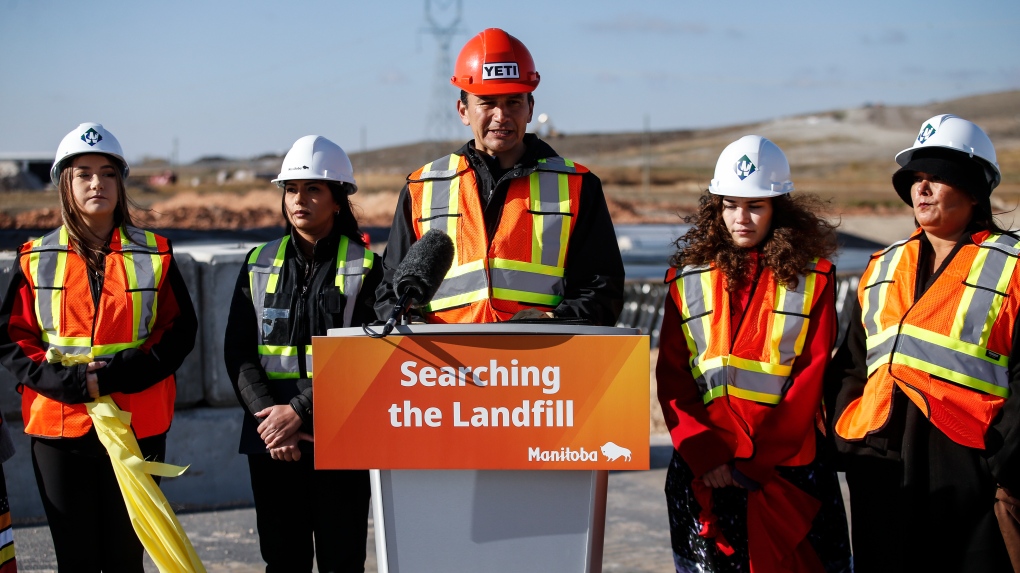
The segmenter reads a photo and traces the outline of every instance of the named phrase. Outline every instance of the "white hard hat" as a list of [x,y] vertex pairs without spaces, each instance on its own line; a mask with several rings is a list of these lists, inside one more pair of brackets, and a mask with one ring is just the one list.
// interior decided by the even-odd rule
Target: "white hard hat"
[[129,168],[122,151],[121,145],[115,136],[98,123],[87,122],[81,124],[69,133],[61,140],[56,153],[55,159],[50,171],[51,180],[54,185],[58,185],[60,173],[70,159],[77,155],[97,153],[111,156],[118,160],[123,167],[122,173],[124,178],[128,176]]
[[977,159],[984,170],[990,189],[994,189],[1001,180],[1001,172],[998,165],[994,147],[990,139],[984,131],[974,123],[951,114],[940,114],[922,123],[919,133],[911,147],[900,152],[895,157],[896,162],[902,167],[907,165],[918,150],[929,148],[944,148],[964,153],[972,159]]
[[272,181],[282,188],[287,180],[318,180],[348,183],[348,194],[353,194],[357,188],[350,159],[340,146],[321,136],[309,135],[297,140],[285,156],[279,176]]
[[774,197],[790,193],[794,187],[790,177],[790,170],[788,161],[781,149],[768,139],[757,135],[747,135],[728,145],[721,154],[717,162],[714,176],[708,188],[711,194],[740,197]]

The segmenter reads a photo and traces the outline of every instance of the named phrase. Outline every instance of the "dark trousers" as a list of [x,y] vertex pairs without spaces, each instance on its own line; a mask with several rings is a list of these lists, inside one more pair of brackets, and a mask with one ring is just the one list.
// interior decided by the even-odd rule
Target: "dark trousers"
[[[126,507],[109,458],[94,429],[81,438],[50,439],[32,438],[33,467],[52,537],[59,571],[76,573],[121,572],[142,573],[142,546],[131,526]],[[138,440],[142,452],[147,460],[164,461],[166,434]]]
[[252,487],[256,510],[261,553],[267,564],[266,573],[311,572],[313,555],[320,573],[344,572],[363,573],[366,555],[367,525],[370,491],[368,472],[363,470],[315,470],[312,454],[304,454],[298,462],[274,461],[268,454],[248,455]]
[[[1012,570],[993,507],[996,484],[976,451],[954,443],[937,430],[933,430],[924,453],[929,457],[923,471],[915,471],[916,476],[905,476],[903,462],[859,456],[848,460],[846,477],[850,492],[854,569],[858,573],[896,573],[907,571],[970,573],[1008,572]],[[915,468],[925,460],[911,459]]]

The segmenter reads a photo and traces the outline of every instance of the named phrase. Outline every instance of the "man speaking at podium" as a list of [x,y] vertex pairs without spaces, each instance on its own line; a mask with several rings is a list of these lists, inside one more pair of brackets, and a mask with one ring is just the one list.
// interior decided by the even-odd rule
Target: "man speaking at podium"
[[545,142],[525,131],[535,109],[532,93],[541,81],[531,55],[522,42],[498,28],[488,28],[467,42],[458,57],[451,83],[462,90],[456,106],[463,124],[471,128],[474,138],[452,154],[433,161],[410,174],[399,198],[384,258],[384,279],[377,291],[376,310],[381,319],[390,316],[399,296],[394,290],[394,275],[412,245],[431,229],[440,229],[452,239],[455,251],[453,263],[431,301],[422,310],[428,323],[491,323],[523,318],[579,319],[593,325],[613,326],[622,310],[624,269],[600,180],[585,167],[561,157]]

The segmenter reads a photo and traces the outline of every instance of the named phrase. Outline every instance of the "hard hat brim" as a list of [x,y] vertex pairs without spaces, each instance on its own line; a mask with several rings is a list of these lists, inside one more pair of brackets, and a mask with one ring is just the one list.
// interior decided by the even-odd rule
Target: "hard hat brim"
[[69,152],[53,163],[50,172],[50,179],[54,186],[59,186],[59,181],[60,173],[69,163],[75,157],[81,155],[94,154],[107,156],[115,160],[121,167],[121,171],[123,179],[127,179],[130,172],[130,169],[126,161],[122,156],[112,153],[100,151],[93,151],[88,151]]
[[903,150],[895,155],[895,162],[902,168],[909,164],[914,157],[915,153],[927,149],[943,149],[955,152],[980,165],[984,170],[991,190],[998,186],[1001,181],[1001,171],[997,165],[992,165],[982,158],[963,149],[939,145],[933,145],[924,147],[911,147]]
[[533,83],[510,81],[503,83],[496,83],[491,80],[485,83],[472,83],[459,81],[454,76],[451,80],[451,84],[461,89],[470,94],[479,96],[508,95],[522,93],[533,93],[537,87],[538,82]]
[[726,186],[717,179],[713,179],[710,184],[708,189],[711,194],[723,196],[728,196],[746,198],[769,198],[776,197],[788,194],[795,190],[792,181],[771,184],[771,189],[767,190],[759,188],[755,188],[749,192],[747,188],[734,188],[730,186]]
[[348,184],[348,195],[354,195],[357,191],[357,186],[355,182],[343,180],[335,178],[320,176],[314,176],[306,175],[290,177],[280,176],[270,181],[282,189],[285,182],[289,181],[310,180]]

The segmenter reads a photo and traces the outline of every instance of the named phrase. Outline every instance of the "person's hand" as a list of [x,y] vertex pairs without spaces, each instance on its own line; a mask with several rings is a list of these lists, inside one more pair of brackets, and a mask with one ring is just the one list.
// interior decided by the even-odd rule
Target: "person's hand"
[[280,441],[280,446],[268,449],[272,459],[282,461],[299,461],[301,457],[301,452],[298,446],[298,442],[302,440],[312,442],[314,442],[314,438],[309,434],[302,432],[296,432],[287,439]]
[[727,464],[723,464],[705,473],[701,478],[707,486],[711,488],[719,488],[728,486],[743,487],[733,479],[731,467]]
[[86,368],[86,388],[92,400],[100,398],[98,383],[98,375],[94,372],[106,366],[106,362],[98,361],[100,362],[90,362]]
[[1020,507],[1020,499],[1016,498],[1012,492],[1008,489],[1000,485],[998,485],[996,493],[996,499],[1007,503],[1011,505]]
[[532,319],[555,318],[552,312],[544,312],[534,308],[529,308],[517,312],[510,320],[527,319]]
[[257,429],[267,448],[271,449],[279,446],[280,442],[293,436],[302,425],[302,420],[289,404],[270,406],[254,415],[262,420]]

